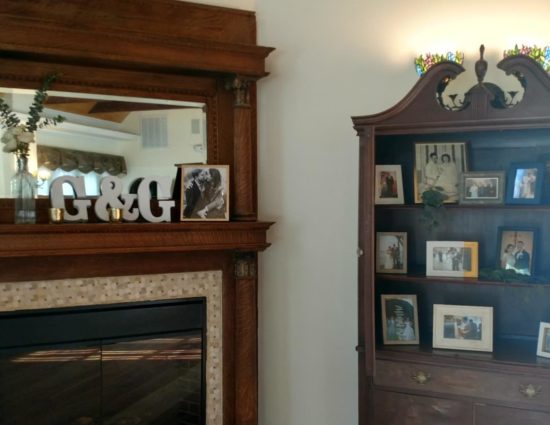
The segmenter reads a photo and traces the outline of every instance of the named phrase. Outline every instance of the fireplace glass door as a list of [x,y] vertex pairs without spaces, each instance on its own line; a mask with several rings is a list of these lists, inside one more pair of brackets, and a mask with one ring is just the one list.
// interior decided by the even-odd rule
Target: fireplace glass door
[[[9,334],[0,347],[0,425],[9,425],[204,425],[204,358],[203,304],[184,304],[178,305],[146,306],[126,308],[63,312],[57,315],[49,311],[37,314],[0,317],[0,332],[5,331]],[[88,339],[89,333],[85,329],[93,329],[92,335],[103,334],[100,338]],[[6,326],[14,326],[21,332],[18,337],[14,329],[7,331]],[[58,330],[50,328],[65,323]]]

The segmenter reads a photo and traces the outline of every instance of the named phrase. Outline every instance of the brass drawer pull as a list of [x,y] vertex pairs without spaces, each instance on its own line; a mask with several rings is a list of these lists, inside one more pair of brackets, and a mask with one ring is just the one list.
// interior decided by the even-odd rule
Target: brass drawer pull
[[527,384],[529,385],[520,385],[519,390],[519,392],[527,398],[531,399],[537,396],[541,391],[541,386],[535,386],[531,384]]
[[420,385],[424,385],[425,384],[431,379],[431,375],[422,371],[418,371],[412,375],[411,378],[413,381]]

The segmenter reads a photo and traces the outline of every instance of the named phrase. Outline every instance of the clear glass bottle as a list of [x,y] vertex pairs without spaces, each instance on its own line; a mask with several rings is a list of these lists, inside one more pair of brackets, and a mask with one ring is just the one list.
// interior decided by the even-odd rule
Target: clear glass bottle
[[14,199],[15,224],[34,224],[36,221],[36,179],[28,170],[28,156],[23,154],[18,154],[16,158],[16,172],[11,179],[10,184],[11,194]]

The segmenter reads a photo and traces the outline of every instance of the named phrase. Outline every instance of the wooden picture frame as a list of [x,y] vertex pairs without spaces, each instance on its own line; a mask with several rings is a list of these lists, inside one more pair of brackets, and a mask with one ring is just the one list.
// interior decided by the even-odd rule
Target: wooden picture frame
[[550,154],[543,154],[538,157],[538,160],[544,164],[544,176],[543,180],[542,189],[541,203],[546,205],[550,205]]
[[469,277],[473,278],[478,277],[478,242],[466,241],[426,241],[426,276],[455,277]]
[[403,232],[377,232],[376,237],[376,273],[390,273],[407,274],[407,233]]
[[497,245],[498,252],[497,263],[497,268],[508,270],[514,270],[516,273],[531,276],[535,274],[535,256],[537,251],[538,237],[538,229],[533,227],[508,227],[502,226],[498,228]]
[[522,162],[520,163],[512,163],[508,171],[507,181],[506,200],[506,204],[540,204],[542,196],[542,187],[544,179],[544,171],[545,165],[541,162]]
[[417,305],[417,296],[408,294],[404,295],[389,295],[381,294],[381,301],[382,321],[383,343],[389,345],[412,345],[419,344],[418,308]]
[[433,348],[493,352],[493,307],[433,304]]
[[460,175],[460,189],[459,204],[503,204],[505,191],[505,171],[479,171],[477,172],[465,172]]
[[445,203],[459,202],[459,178],[462,173],[468,171],[467,148],[467,142],[416,142],[414,148],[414,195],[415,203],[422,203],[422,193],[427,190],[434,189],[440,191],[446,195]]
[[543,357],[550,358],[550,323],[544,322],[540,322],[539,328],[539,332],[537,346],[537,356]]
[[229,165],[223,165],[193,164],[190,165],[180,164],[181,174],[181,185],[182,189],[181,198],[181,205],[180,221],[229,221],[229,197],[230,193],[229,188]]
[[404,204],[404,198],[402,172],[401,165],[375,165],[375,204]]

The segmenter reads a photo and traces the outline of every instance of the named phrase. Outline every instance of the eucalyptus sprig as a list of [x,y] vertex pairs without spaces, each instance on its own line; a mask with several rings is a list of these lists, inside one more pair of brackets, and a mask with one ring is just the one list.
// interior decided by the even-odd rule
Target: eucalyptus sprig
[[44,108],[44,104],[48,96],[47,91],[52,83],[57,79],[57,74],[50,74],[44,79],[40,88],[35,93],[32,105],[30,106],[29,113],[29,117],[25,125],[28,132],[33,132],[40,128],[43,128],[50,125],[54,126],[64,121],[66,119],[62,116],[58,115],[52,118],[42,118],[40,114],[41,114]]
[[52,83],[56,80],[57,74],[49,74],[43,80],[40,88],[36,91],[28,113],[28,118],[24,124],[16,113],[11,110],[10,106],[6,103],[4,99],[0,98],[0,128],[5,128],[6,130],[0,141],[4,144],[3,152],[10,152],[23,155],[27,155],[29,150],[29,143],[34,142],[34,133],[39,129],[51,126],[55,126],[65,120],[64,116],[58,115],[48,119],[41,116],[47,97],[47,92]]

